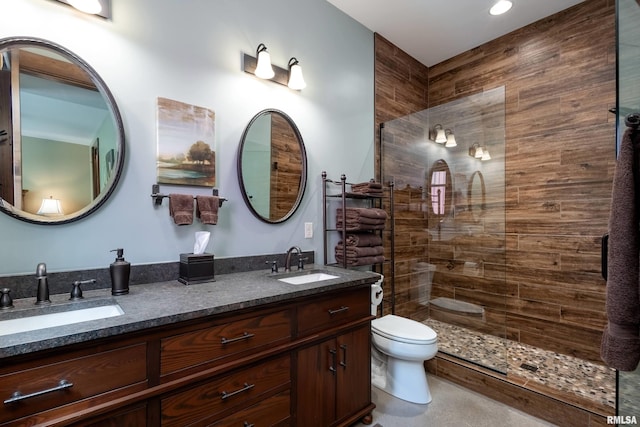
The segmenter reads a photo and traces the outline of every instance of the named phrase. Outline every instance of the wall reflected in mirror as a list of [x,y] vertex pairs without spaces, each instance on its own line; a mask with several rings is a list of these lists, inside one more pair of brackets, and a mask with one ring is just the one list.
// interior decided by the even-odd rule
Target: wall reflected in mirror
[[299,130],[291,118],[281,111],[269,109],[261,112],[254,116],[244,131],[238,153],[238,176],[244,200],[252,213],[260,220],[271,223],[283,222],[291,216],[300,204],[306,185],[306,152]]
[[[0,43],[2,62],[0,73],[0,128],[7,132],[7,140],[0,143],[0,195],[5,212],[25,221],[41,223],[69,222],[84,216],[95,209],[113,188],[119,175],[124,153],[124,135],[120,116],[110,93],[95,71],[75,55],[58,45],[40,39],[2,39]],[[59,200],[63,214],[54,215],[38,213],[45,199]]]

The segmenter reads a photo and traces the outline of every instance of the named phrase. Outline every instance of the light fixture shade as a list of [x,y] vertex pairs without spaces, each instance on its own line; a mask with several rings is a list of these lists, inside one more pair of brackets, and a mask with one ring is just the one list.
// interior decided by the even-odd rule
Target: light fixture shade
[[474,157],[477,159],[481,159],[484,154],[484,151],[482,147],[478,146],[475,151],[475,153]]
[[482,150],[483,154],[482,153],[481,160],[484,161],[492,159],[487,148],[485,146]]
[[446,137],[444,128],[440,124],[436,124],[434,127],[435,136],[434,141],[441,144],[446,142],[447,141],[447,137]]
[[288,87],[294,90],[301,90],[306,87],[306,83],[303,78],[302,69],[297,59],[295,57],[290,59],[289,64],[289,74]]
[[260,78],[265,79],[270,79],[274,77],[275,73],[272,67],[269,52],[264,44],[260,44],[257,49],[257,65],[255,71],[255,75]]
[[450,148],[458,146],[453,133],[450,129],[446,129],[445,131],[446,139],[445,147]]
[[495,16],[503,14],[510,10],[512,8],[513,4],[511,1],[507,0],[499,0],[490,8],[489,12],[490,14]]
[[46,199],[46,198],[42,200],[41,206],[37,212],[38,215],[52,216],[59,215],[64,215],[61,205],[60,200],[51,198]]
[[98,14],[102,11],[102,7],[99,0],[67,0],[68,3],[75,8],[83,12],[91,14]]

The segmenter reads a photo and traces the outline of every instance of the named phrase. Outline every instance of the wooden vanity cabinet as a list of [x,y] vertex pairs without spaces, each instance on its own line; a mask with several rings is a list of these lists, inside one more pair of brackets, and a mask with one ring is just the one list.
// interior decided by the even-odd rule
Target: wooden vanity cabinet
[[322,298],[300,306],[298,310],[298,322],[302,335],[313,332],[324,338],[297,351],[296,380],[297,397],[296,406],[296,426],[324,426],[349,425],[360,419],[366,423],[371,423],[371,412],[375,406],[371,403],[371,344],[370,321],[370,289],[361,288]]
[[370,289],[368,285],[283,301],[255,308],[202,318],[48,351],[3,359],[0,364],[0,396],[7,400],[16,392],[30,394],[60,385],[62,380],[74,384],[13,403],[5,403],[0,411],[0,426],[34,425],[86,427],[230,426],[326,426],[349,425],[371,414],[370,365]]

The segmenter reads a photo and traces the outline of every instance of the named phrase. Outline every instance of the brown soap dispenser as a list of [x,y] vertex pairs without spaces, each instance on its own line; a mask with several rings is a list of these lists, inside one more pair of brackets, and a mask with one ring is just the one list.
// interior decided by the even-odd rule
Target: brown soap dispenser
[[111,252],[117,252],[117,256],[114,262],[110,266],[110,271],[112,286],[112,295],[121,295],[128,294],[129,292],[130,263],[125,260],[123,256],[123,248],[111,250]]

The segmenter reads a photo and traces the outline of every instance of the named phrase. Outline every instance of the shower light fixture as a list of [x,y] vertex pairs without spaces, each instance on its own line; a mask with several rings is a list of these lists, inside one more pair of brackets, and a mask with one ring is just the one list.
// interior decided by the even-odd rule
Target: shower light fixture
[[488,150],[486,146],[481,146],[477,143],[474,143],[469,149],[468,154],[476,159],[484,161],[492,159],[491,158],[491,157]]
[[447,140],[443,126],[440,124],[436,124],[430,132],[430,134],[429,138],[435,142],[441,144],[446,142]]
[[454,135],[451,129],[445,129],[446,140],[445,147],[449,148],[456,147],[457,143]]

